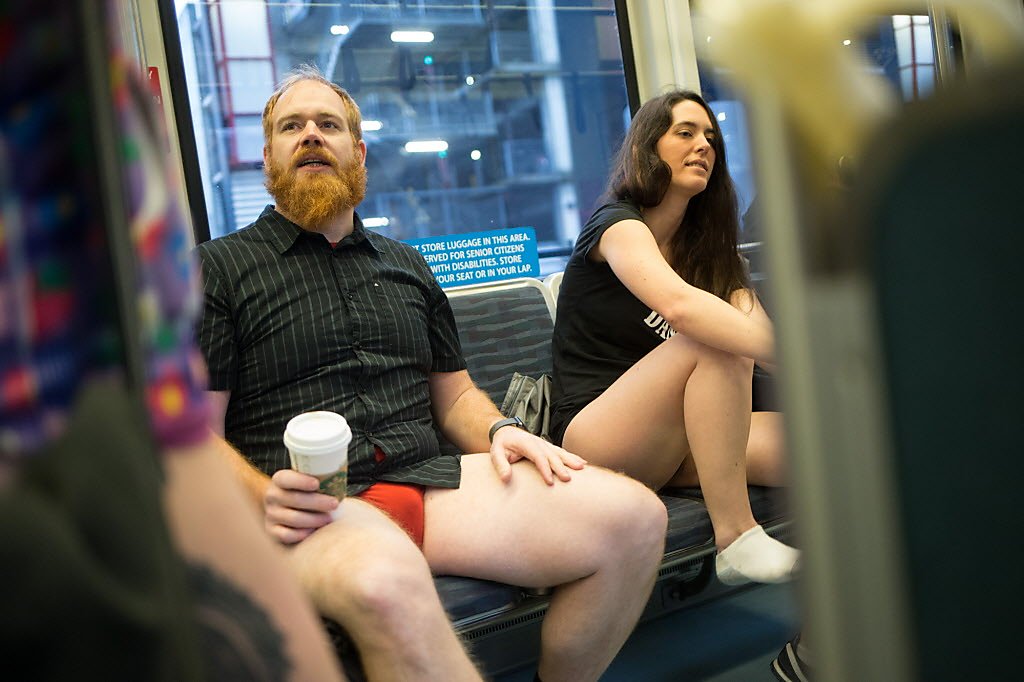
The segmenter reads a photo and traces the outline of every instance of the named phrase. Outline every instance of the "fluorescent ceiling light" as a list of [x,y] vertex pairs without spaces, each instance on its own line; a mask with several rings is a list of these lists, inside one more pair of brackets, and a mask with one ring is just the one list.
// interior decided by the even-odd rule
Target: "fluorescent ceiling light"
[[399,30],[401,31],[393,31],[390,35],[392,42],[399,43],[431,43],[434,39],[434,33],[427,31]]
[[843,45],[846,46],[847,46],[851,45],[852,41],[849,39],[844,39],[843,41]]
[[365,132],[369,132],[378,131],[382,129],[383,125],[381,121],[375,120],[362,120],[361,123],[361,129]]
[[330,26],[330,33],[337,36],[340,35],[345,35],[349,33],[349,26],[340,24]]
[[475,80],[474,76],[470,75],[465,78],[465,80],[466,84],[470,86],[474,85],[475,81]]
[[385,217],[370,217],[362,220],[364,227],[371,228],[387,227],[390,223],[389,218]]
[[482,155],[480,151],[481,150],[475,149],[470,152],[470,156],[473,161],[478,160],[480,159]]
[[446,140],[414,140],[406,143],[404,147],[405,151],[411,153],[432,153],[445,151],[449,148]]
[[717,115],[717,119],[724,122],[726,120],[727,116],[725,112],[719,112]]

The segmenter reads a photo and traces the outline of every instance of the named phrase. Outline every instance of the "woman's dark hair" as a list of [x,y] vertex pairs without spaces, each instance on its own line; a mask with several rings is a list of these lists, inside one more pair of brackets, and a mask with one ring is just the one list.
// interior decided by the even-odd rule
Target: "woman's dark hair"
[[647,101],[636,114],[615,159],[606,194],[612,200],[630,199],[642,207],[657,206],[670,186],[672,170],[658,155],[656,147],[659,140],[670,128],[673,120],[672,109],[678,103],[687,100],[696,102],[706,111],[714,130],[712,145],[715,152],[715,163],[706,189],[690,199],[679,228],[673,238],[670,265],[686,281],[727,301],[735,290],[749,286],[748,275],[736,249],[739,224],[738,207],[735,190],[728,170],[722,133],[714,114],[699,94],[688,90],[675,90]]

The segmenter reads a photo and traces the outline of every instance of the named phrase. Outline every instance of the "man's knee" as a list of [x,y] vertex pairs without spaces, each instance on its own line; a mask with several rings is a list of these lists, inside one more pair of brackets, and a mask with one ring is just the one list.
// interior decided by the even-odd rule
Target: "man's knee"
[[632,510],[631,526],[637,534],[639,543],[645,547],[653,547],[660,556],[664,549],[668,518],[667,508],[653,491],[639,483],[635,494],[636,500]]
[[421,552],[399,529],[394,533],[374,533],[378,529],[360,530],[338,527],[327,527],[317,532],[293,550],[292,560],[302,583],[320,612],[347,625],[354,617],[363,620],[371,618],[382,623],[401,618],[400,610],[418,595],[426,594],[436,600],[431,573]]
[[435,603],[437,599],[432,576],[422,554],[416,552],[383,553],[375,557],[369,556],[366,561],[360,561],[357,569],[341,580],[340,596],[348,601],[347,607],[356,613],[370,617],[382,627],[388,629],[388,624],[399,625],[408,620],[412,609],[418,608],[424,603]]
[[667,509],[654,492],[634,479],[618,474],[610,474],[614,479],[608,483],[613,488],[605,507],[602,529],[605,535],[603,539],[608,545],[611,552],[621,555],[636,554],[646,556],[654,554],[660,557],[663,550],[667,525]]

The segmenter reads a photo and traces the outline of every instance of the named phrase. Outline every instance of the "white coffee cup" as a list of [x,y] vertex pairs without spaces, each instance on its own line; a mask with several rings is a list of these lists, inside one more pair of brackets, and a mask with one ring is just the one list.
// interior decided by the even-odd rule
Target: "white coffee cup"
[[321,481],[321,490],[340,499],[344,497],[347,480],[347,450],[352,438],[351,430],[343,416],[328,411],[316,411],[299,414],[287,422],[283,440],[288,450],[292,468],[298,471],[318,477]]

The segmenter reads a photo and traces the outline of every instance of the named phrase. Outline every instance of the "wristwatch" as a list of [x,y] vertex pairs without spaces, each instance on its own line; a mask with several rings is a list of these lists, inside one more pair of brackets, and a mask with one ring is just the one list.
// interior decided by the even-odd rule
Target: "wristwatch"
[[494,434],[500,429],[506,426],[515,426],[526,431],[526,427],[524,423],[518,416],[499,420],[493,424],[490,428],[488,435],[489,442],[493,442]]

